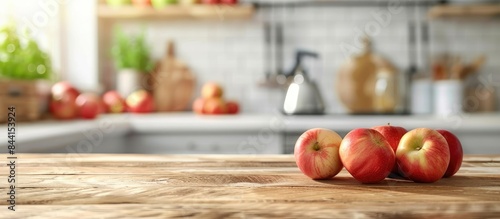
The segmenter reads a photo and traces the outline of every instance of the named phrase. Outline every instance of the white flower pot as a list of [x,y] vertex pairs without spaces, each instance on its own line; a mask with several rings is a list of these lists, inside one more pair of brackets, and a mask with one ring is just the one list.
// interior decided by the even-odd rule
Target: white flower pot
[[143,85],[143,73],[133,69],[124,69],[119,72],[118,71],[117,78],[117,85],[116,83],[117,91],[125,98],[130,94],[135,91],[139,90],[143,88],[142,83]]

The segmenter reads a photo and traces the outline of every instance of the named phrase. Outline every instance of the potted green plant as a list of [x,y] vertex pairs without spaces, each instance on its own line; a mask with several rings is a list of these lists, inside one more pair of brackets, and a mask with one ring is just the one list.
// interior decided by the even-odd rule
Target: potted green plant
[[[0,106],[3,110],[8,105],[16,105],[20,107],[18,115],[20,120],[33,120],[38,119],[39,115],[47,108],[47,102],[49,90],[48,79],[51,79],[52,73],[51,61],[49,55],[41,50],[35,40],[27,34],[23,35],[18,34],[18,30],[14,23],[10,23],[5,26],[0,28]],[[7,115],[2,113],[1,115]]]
[[121,29],[117,29],[115,35],[115,41],[112,49],[112,53],[116,67],[120,70],[117,75],[117,89],[120,94],[125,97],[136,90],[146,88],[141,85],[147,84],[145,82],[154,65],[150,57],[150,49],[147,45],[145,38],[144,32],[136,35],[127,36]]

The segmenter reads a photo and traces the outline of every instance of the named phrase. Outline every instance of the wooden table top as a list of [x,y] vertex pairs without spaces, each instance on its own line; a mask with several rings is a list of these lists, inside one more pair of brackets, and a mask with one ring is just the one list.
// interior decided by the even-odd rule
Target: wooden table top
[[[20,154],[17,161],[16,212],[8,211],[6,200],[8,167],[1,165],[0,170],[1,209],[0,218],[129,218],[140,217],[255,218],[439,218],[475,218],[500,217],[500,156],[466,156],[462,167],[456,176],[430,184],[421,184],[403,180],[387,179],[380,184],[366,185],[358,183],[344,170],[332,180],[315,181],[308,178],[299,171],[291,155],[252,156],[234,155],[113,155],[93,154],[83,155],[49,154]],[[7,163],[6,157],[1,157],[0,162]]]

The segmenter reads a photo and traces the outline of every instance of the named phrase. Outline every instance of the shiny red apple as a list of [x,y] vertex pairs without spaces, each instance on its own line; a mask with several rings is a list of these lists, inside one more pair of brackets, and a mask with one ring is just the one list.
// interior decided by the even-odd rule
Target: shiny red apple
[[68,95],[72,96],[76,98],[81,93],[70,83],[66,81],[61,81],[63,82],[58,82],[51,87],[51,94],[54,99],[61,99],[63,95]]
[[444,177],[450,177],[454,175],[460,168],[463,160],[463,150],[462,145],[460,141],[457,136],[456,136],[452,133],[446,130],[437,130],[446,140],[448,144],[450,151],[450,161],[447,169],[444,175]]
[[202,3],[205,4],[219,4],[222,2],[219,0],[202,0]]
[[229,101],[226,103],[227,113],[230,114],[238,114],[239,110],[239,108],[240,108],[238,103],[234,101]]
[[83,93],[85,94],[80,94],[77,98],[75,102],[78,107],[80,117],[84,119],[92,119],[96,118],[99,114],[100,110],[100,99],[97,95],[89,93]]
[[227,107],[225,101],[221,98],[209,98],[205,100],[203,111],[205,114],[216,115],[226,114],[227,112]]
[[197,113],[198,114],[205,114],[204,110],[205,102],[206,102],[204,98],[198,98],[193,102],[192,109],[193,107],[193,112]]
[[201,92],[203,98],[221,98],[223,95],[223,88],[218,83],[212,82],[208,82],[203,85]]
[[78,90],[72,86],[69,82],[58,82],[52,86],[51,91],[51,99],[49,105],[49,109],[51,114],[54,118],[64,120],[71,119],[75,119],[78,115],[78,108],[75,102],[79,94]]
[[377,131],[372,129],[367,129],[362,128],[358,129],[354,129],[345,136],[340,146],[340,158],[347,171],[357,180],[363,183],[377,183],[385,179],[391,172],[395,164],[395,154],[389,143],[384,136]]
[[[372,127],[372,128],[380,133],[384,136],[395,153],[396,153],[399,143],[403,135],[407,133],[407,131],[405,128],[397,126],[391,126],[389,123],[388,125]],[[394,167],[392,171],[394,173],[398,173],[397,166],[398,165],[394,165]]]
[[116,91],[109,91],[104,94],[102,98],[107,112],[112,113],[121,113],[125,112],[127,108],[125,99]]
[[137,7],[151,7],[152,5],[151,0],[132,0],[133,5]]
[[220,0],[220,3],[223,4],[233,5],[238,3],[238,0]]
[[447,170],[450,162],[450,149],[446,140],[440,133],[432,129],[424,128],[419,128],[407,132],[401,139],[396,152],[396,158],[399,171],[401,175],[410,179],[416,182],[430,183],[435,182],[442,178]]
[[104,102],[102,98],[100,98],[99,101],[99,114],[103,114],[108,113],[106,104]]
[[319,128],[311,129],[303,133],[298,139],[295,145],[294,151],[294,155],[296,163],[301,172],[312,179],[326,179],[331,178],[337,175],[343,167],[339,155],[339,149],[342,138],[335,132],[331,130]]
[[127,105],[130,112],[135,113],[149,113],[154,111],[154,101],[153,97],[150,93],[145,90],[139,90],[132,93],[127,97],[126,102]]

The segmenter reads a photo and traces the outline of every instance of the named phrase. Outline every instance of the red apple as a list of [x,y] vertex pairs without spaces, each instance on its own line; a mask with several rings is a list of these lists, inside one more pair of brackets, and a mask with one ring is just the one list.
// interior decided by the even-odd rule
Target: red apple
[[205,4],[219,4],[222,2],[219,0],[202,0],[202,3]]
[[92,119],[96,118],[99,113],[99,103],[100,99],[97,95],[88,93],[83,93],[85,94],[80,94],[77,98],[75,102],[78,107],[81,118],[88,119]]
[[133,5],[137,7],[150,7],[152,6],[151,1],[152,0],[132,0]]
[[376,130],[360,128],[361,129],[354,129],[345,136],[340,146],[340,158],[347,171],[357,180],[363,183],[377,183],[385,179],[391,172],[395,164],[395,154],[386,138]]
[[445,138],[438,132],[434,130],[426,128],[419,128],[408,132],[403,136],[398,146],[396,153],[396,157],[398,168],[400,174],[416,182],[428,183],[437,181],[443,177],[448,167],[450,160],[450,150]]
[[121,113],[125,112],[127,107],[125,101],[121,95],[116,91],[107,91],[103,96],[103,101],[106,107],[106,111],[110,113]]
[[295,145],[294,152],[295,161],[299,169],[307,176],[313,179],[326,179],[334,177],[340,172],[343,167],[339,155],[339,149],[342,138],[335,132],[327,129],[315,128],[316,129],[311,129],[303,133],[298,139]]
[[99,114],[103,114],[108,113],[106,104],[104,102],[102,98],[100,98],[99,101]]
[[214,82],[207,82],[202,88],[202,89],[201,93],[203,98],[218,98],[222,97],[223,93],[223,91],[222,87],[218,84]]
[[130,112],[137,113],[149,113],[154,111],[154,101],[153,97],[150,93],[145,90],[139,90],[132,93],[127,97],[126,102],[127,105]]
[[205,100],[204,109],[203,107],[203,112],[207,114],[216,115],[226,114],[227,113],[227,109],[226,104],[224,100],[220,98],[210,98]]
[[239,110],[239,104],[237,102],[233,101],[228,101],[226,104],[227,109],[227,113],[230,114],[238,114]]
[[204,110],[205,102],[206,102],[204,98],[198,98],[193,102],[193,106],[192,107],[194,112],[198,114],[205,114]]
[[76,97],[75,97],[70,94],[66,94],[61,96],[57,99],[52,98],[49,105],[50,111],[53,117],[57,119],[65,120],[70,119],[75,119],[78,115],[78,108],[76,104],[75,103]]
[[463,157],[463,151],[461,143],[459,139],[452,133],[446,130],[437,130],[446,140],[448,144],[450,151],[450,162],[446,171],[444,175],[444,177],[450,177],[454,175],[460,168],[462,163]]
[[[400,140],[404,134],[406,134],[407,130],[405,128],[397,126],[392,126],[389,124],[385,126],[377,126],[372,128],[380,133],[384,136],[395,153],[396,153]],[[392,171],[394,173],[398,173],[397,165],[394,165],[394,167]]]
[[49,104],[49,108],[52,115],[57,119],[61,119],[63,120],[76,118],[78,115],[78,108],[75,103],[76,98],[78,97],[79,93],[70,83],[66,82],[58,82],[52,86],[51,91],[51,99]]
[[80,93],[77,89],[73,87],[70,83],[66,81],[61,81],[63,82],[59,82],[53,85],[51,89],[51,94],[53,98],[57,99],[61,99],[63,95],[67,95],[66,94],[76,97],[81,94]]

